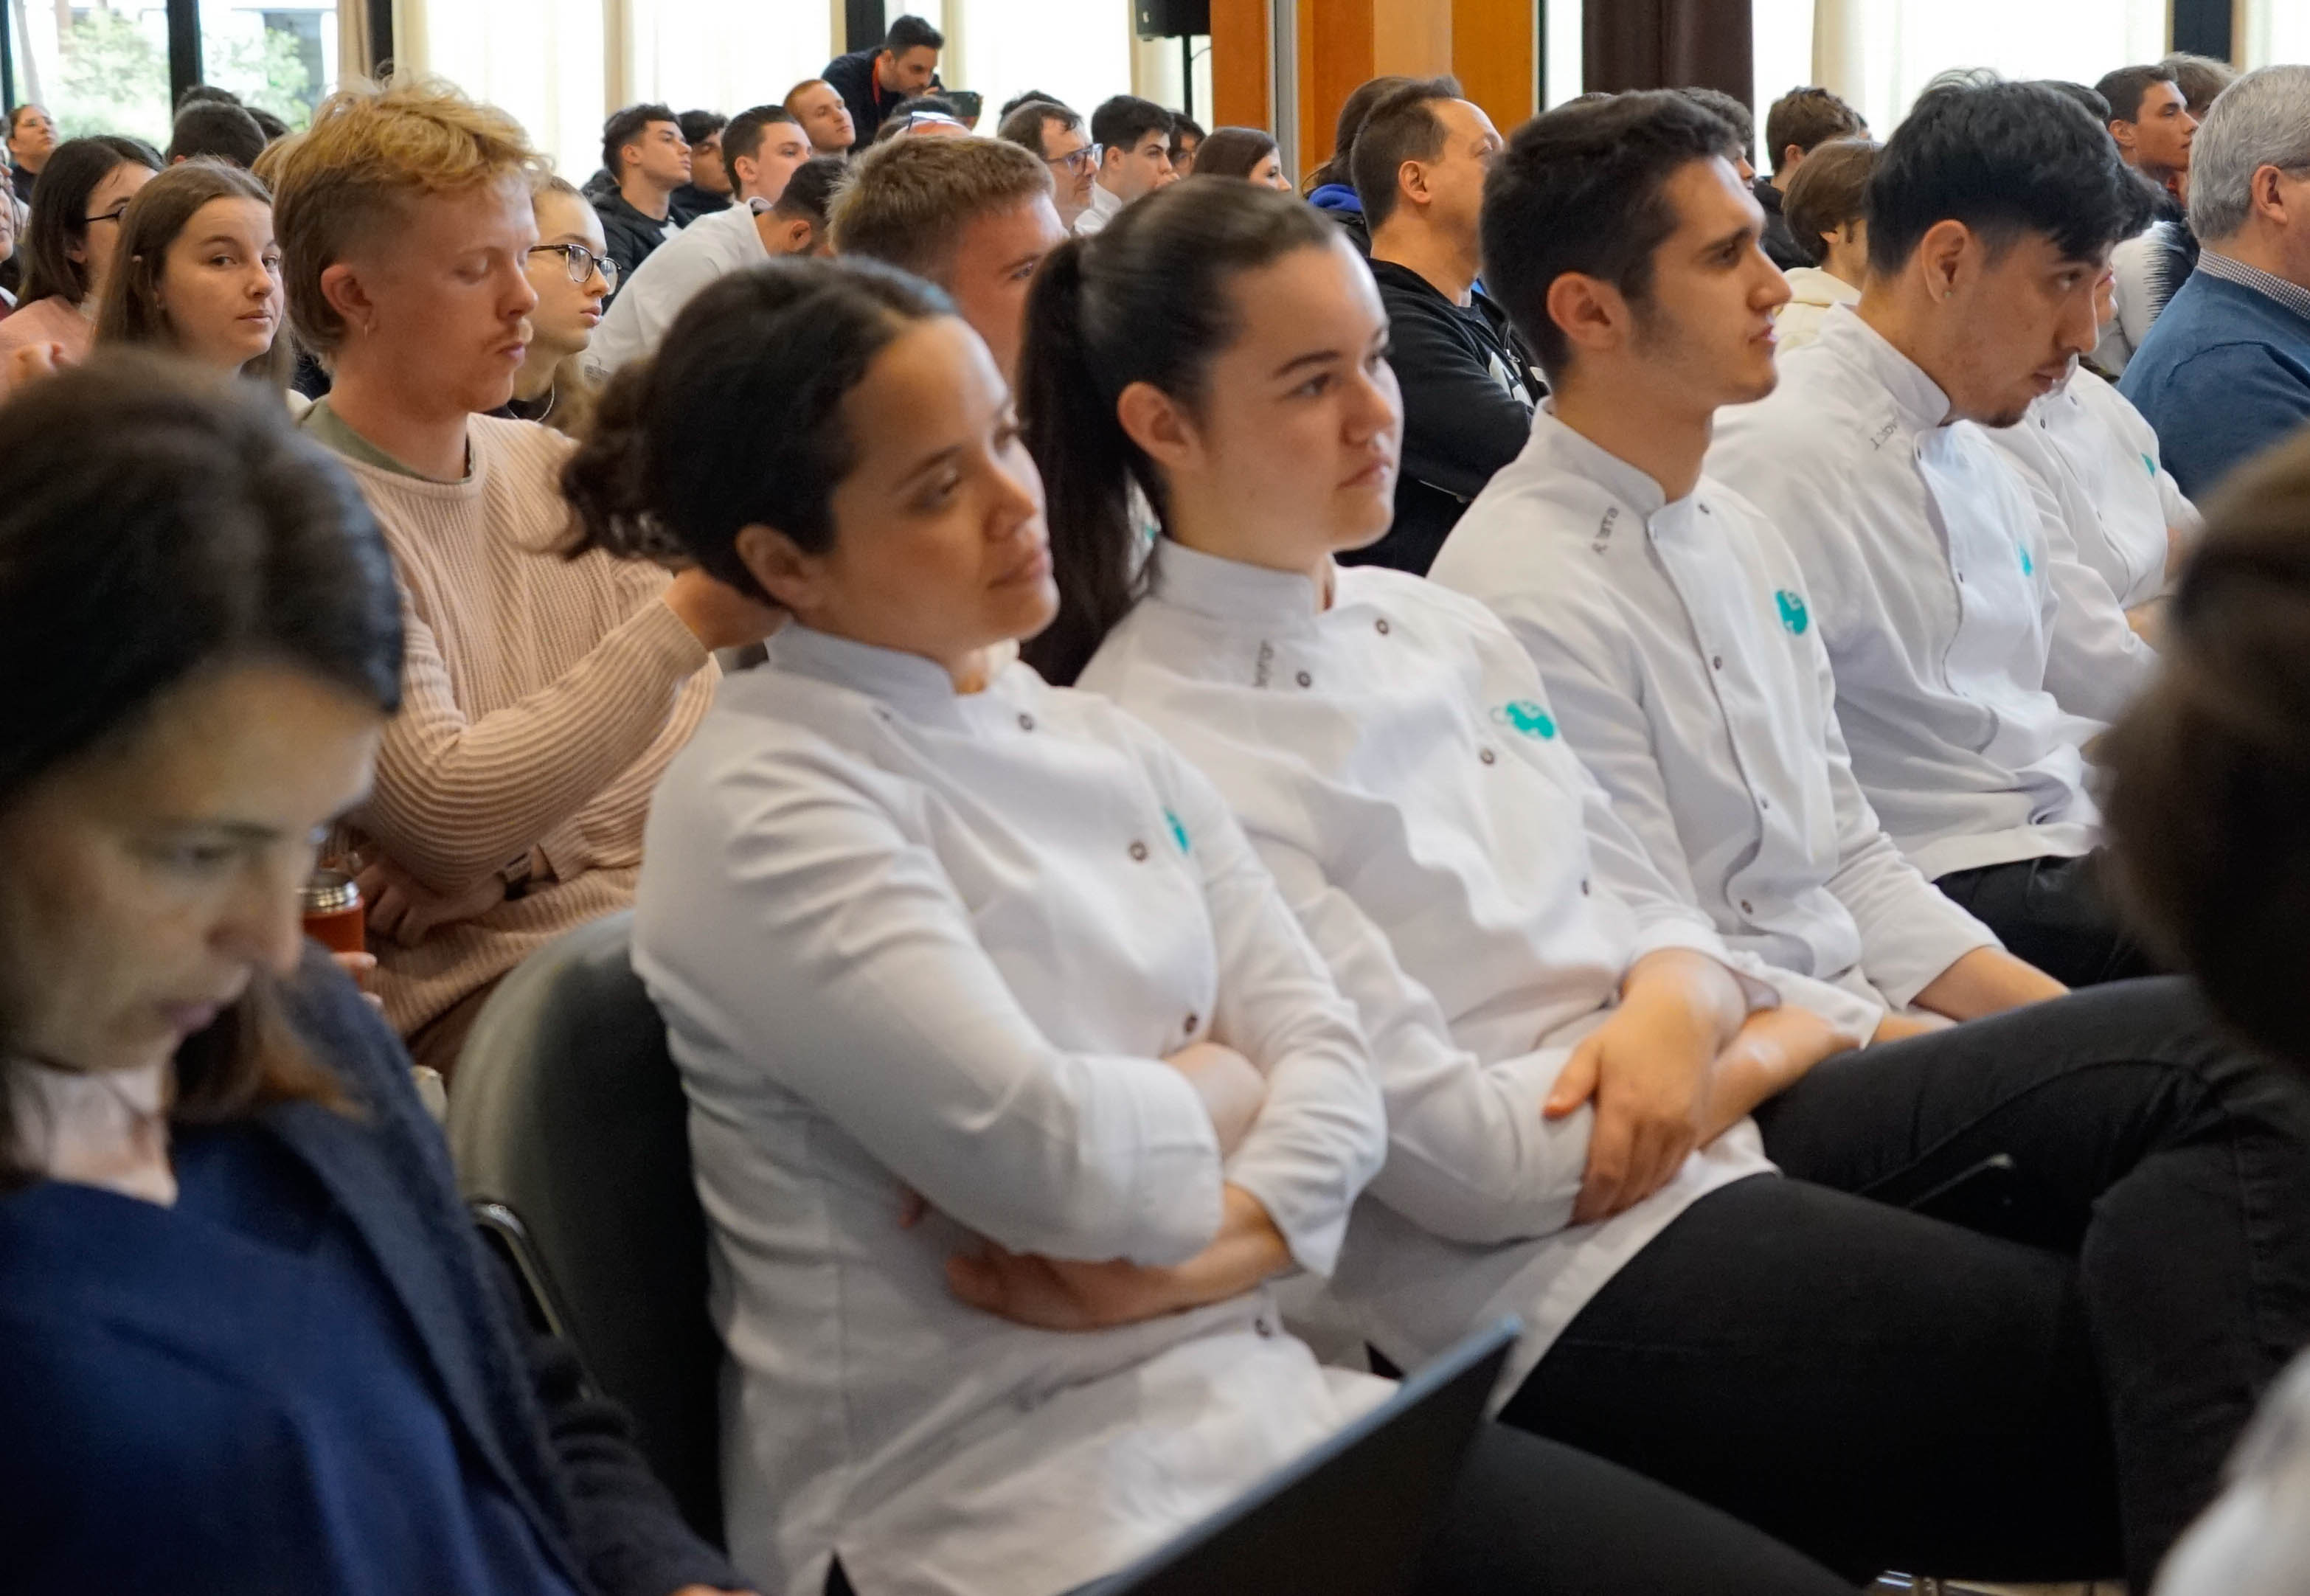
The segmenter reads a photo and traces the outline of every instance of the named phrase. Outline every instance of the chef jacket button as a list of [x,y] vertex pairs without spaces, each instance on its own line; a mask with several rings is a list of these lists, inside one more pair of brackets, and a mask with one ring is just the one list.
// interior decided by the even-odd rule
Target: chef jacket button
[[1129,854],[1133,862],[1145,862],[1149,856],[1149,850],[1143,841],[1134,840],[1129,845]]
[[1376,629],[1378,634],[1385,636],[1389,634],[1391,629],[1389,623],[1384,617],[1376,620]]
[[1191,1037],[1199,1027],[1200,1016],[1191,1011],[1185,1018],[1183,1029]]
[[1264,1316],[1255,1319],[1255,1328],[1257,1334],[1264,1338],[1272,1339],[1277,1332],[1272,1321]]
[[1296,681],[1302,689],[1312,688],[1312,675],[1307,672],[1302,671],[1296,674]]
[[1580,884],[1580,889],[1583,896],[1591,896],[1592,887],[1590,880],[1585,878]]
[[1712,655],[1711,664],[1712,669],[1721,672],[1724,667],[1724,660],[1721,655]]
[[1487,766],[1493,765],[1498,758],[1495,752],[1490,747],[1486,747],[1480,750],[1480,759]]
[[1739,904],[1744,915],[1754,915],[1753,904],[1750,900],[1743,899]]
[[1759,797],[1759,809],[1767,811],[1771,808],[1769,797]]
[[1033,732],[1036,723],[1031,714],[1021,712],[1017,718],[1019,726],[1022,732]]

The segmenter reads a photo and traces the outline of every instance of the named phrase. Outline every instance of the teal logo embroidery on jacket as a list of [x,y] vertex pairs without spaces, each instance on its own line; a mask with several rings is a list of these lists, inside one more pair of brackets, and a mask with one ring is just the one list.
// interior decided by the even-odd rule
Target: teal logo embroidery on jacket
[[1802,596],[1791,590],[1782,589],[1776,594],[1776,607],[1782,622],[1791,634],[1801,637],[1807,631],[1810,620],[1808,609]]
[[1538,704],[1519,700],[1507,703],[1494,712],[1494,717],[1522,735],[1541,740],[1553,739],[1557,734],[1557,724],[1550,715]]
[[2034,577],[2034,559],[2026,545],[2017,545],[2019,557],[2020,568],[2025,577]]
[[1191,844],[1188,833],[1178,817],[1168,808],[1163,812],[1176,842],[1184,854],[1191,852]]
[[2153,479],[2157,476],[2158,468],[2156,460],[2145,452],[2141,456],[2146,471]]

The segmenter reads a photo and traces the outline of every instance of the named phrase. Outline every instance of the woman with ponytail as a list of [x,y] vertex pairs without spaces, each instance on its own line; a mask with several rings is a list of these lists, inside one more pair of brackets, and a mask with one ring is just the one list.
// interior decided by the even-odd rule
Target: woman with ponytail
[[[2215,1040],[2194,998],[2172,984],[2138,983],[2083,1018],[2060,1002],[1855,1053],[1885,1014],[1881,1004],[1726,947],[1686,888],[1663,878],[1563,739],[1531,657],[1492,614],[1459,594],[1395,572],[1333,563],[1387,529],[1402,423],[1380,299],[1352,249],[1284,195],[1197,178],[1138,204],[1036,285],[1022,364],[1029,435],[1050,486],[1055,574],[1067,608],[1030,655],[1152,724],[1219,785],[1359,1015],[1388,1105],[1390,1158],[1358,1210],[1333,1291],[1389,1360],[1409,1366],[1504,1311],[1525,1322],[1503,1419],[1616,1461],[1738,1515],[1859,1583],[1889,1566],[2027,1580],[2149,1570],[2217,1475],[2223,1412],[2182,1400],[2155,1410],[2103,1396],[2101,1354],[2171,1368],[2185,1337],[2234,1350],[2213,1366],[2246,1372],[2257,1274],[2297,1279],[2303,1227],[2260,1223],[2251,1191],[2262,1180],[2309,1201],[2305,1094]],[[1163,523],[1151,555],[1117,513],[1133,481]],[[2086,1105],[2110,1080],[2128,1091],[2123,1152]],[[1698,1565],[1645,1590],[1751,1590]],[[2233,1135],[2258,1149],[2247,1171],[2225,1162]]]
[[1099,698],[1047,688],[1012,650],[1054,612],[1040,485],[994,360],[938,290],[874,263],[786,261],[723,278],[690,301],[654,357],[620,370],[564,480],[590,549],[690,564],[787,612],[761,666],[732,678],[655,794],[635,917],[635,962],[664,1012],[692,1108],[692,1154],[717,1261],[717,1318],[736,1372],[725,1416],[727,1522],[734,1557],[765,1592],[1058,1593],[1113,1572],[1328,1435],[1386,1392],[1371,1377],[1327,1369],[1279,1327],[1267,1279],[1293,1266],[1329,1273],[1352,1200],[1380,1161],[1385,1126],[1354,1021],[1213,791],[1159,741]]

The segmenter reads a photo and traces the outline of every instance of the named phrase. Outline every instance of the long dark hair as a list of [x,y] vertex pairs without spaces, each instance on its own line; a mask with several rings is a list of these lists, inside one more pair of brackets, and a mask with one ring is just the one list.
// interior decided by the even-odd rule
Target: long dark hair
[[831,497],[855,464],[856,447],[841,418],[841,403],[880,352],[912,322],[953,312],[945,297],[928,284],[872,261],[785,259],[723,277],[695,296],[677,317],[654,357],[621,368],[600,398],[591,434],[564,468],[563,486],[581,524],[572,554],[600,548],[617,556],[698,566],[738,591],[770,602],[736,552],[736,535],[751,524],[773,527],[806,551],[823,552],[834,540]]
[[90,289],[85,265],[72,259],[69,250],[86,242],[88,206],[94,192],[117,168],[133,161],[158,173],[163,166],[159,153],[135,138],[108,134],[68,140],[56,148],[34,188],[23,247],[25,271],[22,305],[54,296],[77,307]]
[[1348,93],[1337,119],[1332,154],[1305,179],[1305,192],[1311,194],[1329,184],[1353,185],[1351,164],[1355,144],[1365,119],[1383,97],[1416,81],[1403,74],[1385,74],[1368,80]]
[[1208,134],[1197,149],[1194,171],[1199,175],[1247,178],[1279,148],[1274,139],[1261,129],[1223,126]]
[[1022,433],[1043,474],[1060,611],[1050,628],[1025,645],[1025,659],[1052,682],[1072,683],[1107,634],[1136,602],[1144,576],[1128,491],[1135,481],[1161,519],[1167,490],[1152,463],[1125,433],[1116,408],[1125,387],[1145,381],[1193,411],[1203,398],[1205,368],[1241,333],[1229,286],[1233,278],[1303,247],[1332,247],[1341,235],[1330,218],[1291,195],[1230,178],[1197,175],[1127,206],[1107,229],[1089,239],[1068,240],[1047,258],[1030,288],[1020,386]]
[[[271,207],[270,192],[248,172],[209,157],[197,157],[175,165],[146,184],[131,203],[119,225],[114,261],[98,310],[95,341],[100,344],[125,343],[171,348],[178,342],[162,304],[162,282],[168,252],[203,205],[218,199],[245,199]],[[285,388],[294,363],[292,345],[286,327],[285,296],[273,345],[239,368],[240,375],[271,386],[277,392]]]
[[[389,557],[375,521],[344,470],[291,427],[278,397],[133,349],[104,352],[0,405],[0,812],[65,763],[135,731],[168,690],[205,669],[251,657],[290,663],[390,713],[399,706],[402,626]],[[274,1100],[334,1096],[333,1081],[288,1037],[265,981],[179,1050],[174,1118],[214,1123]],[[0,1187],[24,1180],[5,1089],[0,1089]]]

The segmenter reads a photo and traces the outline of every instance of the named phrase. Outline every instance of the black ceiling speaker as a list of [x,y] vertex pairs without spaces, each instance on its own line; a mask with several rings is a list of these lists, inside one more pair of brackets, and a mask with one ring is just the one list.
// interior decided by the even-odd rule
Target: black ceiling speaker
[[1203,36],[1210,33],[1210,0],[1135,0],[1136,33],[1142,39]]

